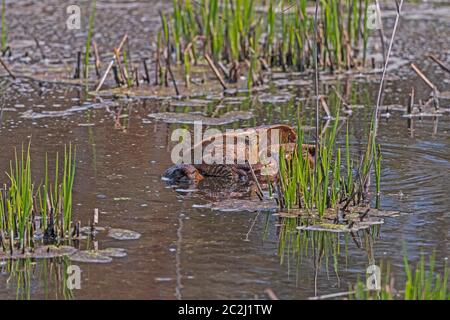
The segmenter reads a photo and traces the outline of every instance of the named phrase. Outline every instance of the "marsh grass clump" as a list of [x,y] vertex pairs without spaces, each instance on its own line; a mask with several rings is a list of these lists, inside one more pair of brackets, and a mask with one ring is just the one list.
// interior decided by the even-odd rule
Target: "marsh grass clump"
[[[305,142],[305,134],[301,129],[301,121],[299,121],[297,135],[297,148],[294,153],[287,154],[284,149],[280,149],[279,172],[279,177],[276,188],[279,196],[278,200],[281,211],[291,211],[295,209],[300,209],[309,214],[316,214],[321,218],[332,213],[336,218],[334,222],[338,223],[345,218],[346,213],[351,207],[366,206],[370,200],[369,189],[371,170],[371,163],[375,161],[377,197],[380,193],[381,165],[381,150],[375,141],[372,130],[370,130],[366,149],[357,166],[350,154],[350,146],[348,124],[345,136],[345,145],[341,147],[337,142],[337,138],[340,120],[338,111],[335,116],[331,128],[323,130],[318,148],[314,153],[315,160],[312,166],[305,157],[301,147]],[[373,128],[373,120],[370,128]]]
[[366,300],[392,300],[396,299],[411,300],[450,300],[450,293],[448,288],[449,274],[449,269],[446,263],[442,273],[437,272],[435,266],[435,256],[431,255],[427,264],[426,264],[424,255],[422,255],[419,261],[413,269],[405,255],[404,260],[404,266],[406,277],[403,288],[396,290],[394,278],[388,264],[386,269],[381,273],[385,275],[381,280],[381,286],[380,290],[368,290],[365,282],[359,281],[352,287],[348,297],[349,299]]
[[20,154],[15,149],[15,158],[10,163],[10,169],[7,175],[9,182],[4,184],[0,190],[0,248],[4,253],[12,255],[15,253],[24,254],[35,247],[35,242],[43,237],[44,242],[56,242],[71,238],[72,224],[72,194],[75,175],[75,151],[71,145],[65,146],[62,170],[62,175],[60,175],[60,163],[58,154],[56,155],[54,176],[52,181],[49,174],[47,155],[45,162],[45,175],[43,183],[37,186],[32,177],[31,166],[30,144],[26,150],[23,146]]
[[[247,85],[250,87],[261,84],[260,72],[271,69],[303,71],[313,68],[314,53],[317,53],[319,68],[333,71],[363,66],[366,55],[368,35],[367,20],[368,1],[344,0],[321,0],[320,5],[320,20],[318,24],[318,37],[314,37],[314,19],[307,9],[311,3],[306,0],[299,0],[292,4],[285,1],[273,1],[265,2],[254,0],[204,0],[200,1],[184,0],[173,0],[173,13],[162,21],[162,27],[167,41],[170,28],[170,39],[165,45],[176,64],[198,64],[202,57],[209,55],[230,83],[237,82],[247,69]],[[188,78],[192,68],[187,67],[185,77]],[[190,56],[185,56],[188,50]],[[313,39],[318,39],[315,44]]]

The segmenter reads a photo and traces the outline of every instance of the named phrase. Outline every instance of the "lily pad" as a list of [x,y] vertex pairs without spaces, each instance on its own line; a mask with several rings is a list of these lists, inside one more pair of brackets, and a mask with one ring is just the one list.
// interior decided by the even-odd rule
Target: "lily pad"
[[197,107],[206,107],[213,101],[208,100],[198,99],[187,99],[189,100],[185,100],[171,101],[170,104],[171,106],[178,107],[192,107],[190,108]]
[[251,112],[241,111],[231,111],[217,118],[209,117],[200,114],[188,113],[162,112],[164,113],[152,113],[148,115],[148,117],[163,121],[167,123],[174,123],[193,124],[196,122],[201,122],[205,125],[223,125],[232,123],[241,120],[248,120],[254,117]]
[[73,261],[77,262],[94,263],[108,263],[112,262],[112,258],[109,256],[105,254],[100,251],[89,250],[85,251],[80,251],[70,256],[70,260]]
[[100,253],[103,255],[110,257],[119,258],[127,256],[127,252],[126,249],[122,248],[107,248],[105,249],[99,250],[99,254]]
[[72,255],[78,251],[76,248],[69,246],[63,246],[47,245],[45,246],[38,247],[33,250],[34,251],[28,250],[24,252],[16,250],[11,254],[8,252],[0,252],[0,258],[13,259],[24,259],[29,258],[42,259],[46,259]]
[[108,235],[108,236],[117,240],[136,240],[140,238],[141,236],[142,235],[134,231],[124,229],[114,228],[113,228],[109,230]]
[[298,230],[309,231],[322,231],[338,233],[345,232],[349,232],[353,230],[349,229],[347,225],[343,225],[327,223],[315,223],[317,224],[307,225],[297,227]]
[[81,228],[80,227],[80,232],[83,234],[89,235],[94,234],[92,235],[97,235],[97,234],[106,230],[104,227],[95,226],[93,231],[92,231],[90,226],[86,226]]
[[256,198],[257,199],[228,199],[218,202],[211,203],[210,209],[223,212],[274,212],[277,210],[277,205],[274,199],[265,199],[262,201]]
[[294,97],[291,93],[287,92],[283,92],[275,95],[271,93],[263,94],[257,97],[258,101],[261,103],[275,104],[280,103],[286,103],[292,100]]
[[317,222],[310,225],[304,225],[297,227],[298,230],[317,231],[332,232],[336,233],[351,232],[356,232],[360,230],[370,228],[371,226],[383,224],[384,222],[383,218],[373,217],[367,217],[363,221],[359,221],[355,222],[350,226],[346,224],[339,224],[323,222]]
[[44,246],[36,248],[34,252],[34,258],[51,258],[63,256],[69,256],[74,254],[78,251],[76,248],[69,246],[59,246],[59,247],[52,245],[48,245],[50,246]]

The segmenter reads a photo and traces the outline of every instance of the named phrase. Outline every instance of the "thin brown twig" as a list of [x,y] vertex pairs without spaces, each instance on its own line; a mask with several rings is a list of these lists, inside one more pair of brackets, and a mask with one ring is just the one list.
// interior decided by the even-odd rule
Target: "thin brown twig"
[[13,80],[16,80],[16,77],[15,76],[8,67],[6,63],[0,58],[0,63],[10,76]]
[[397,13],[390,42],[387,53],[383,70],[382,77],[380,83],[377,99],[375,111],[374,137],[376,138],[378,129],[379,112],[384,86],[385,77],[387,72],[387,68],[393,45],[397,29],[401,14],[403,4],[403,0],[402,0],[398,4],[396,0],[397,9]]
[[127,84],[129,83],[128,75],[120,60],[120,54],[118,49],[114,48],[114,53],[116,58],[116,62],[117,64],[122,77]]
[[[94,92],[98,92],[101,88],[103,86],[104,82],[114,63],[116,59],[115,54],[110,62],[106,70],[97,87]],[[117,49],[120,52],[125,42],[128,37],[127,34],[125,34]]]
[[143,60],[143,61],[145,76],[145,81],[148,83],[150,83],[150,76],[148,68],[145,57]]
[[223,79],[218,70],[211,59],[208,54],[204,54],[206,61],[207,59],[208,64],[212,70],[216,77],[219,81],[225,91],[227,88],[227,87],[224,80]]
[[330,86],[332,87],[336,95],[341,102],[344,107],[346,110],[350,110],[349,105],[342,95],[341,95],[337,89],[334,85]]
[[265,289],[264,291],[268,296],[270,300],[279,300],[279,299],[272,289],[270,288]]
[[95,68],[97,77],[100,77],[100,71],[99,73],[101,63],[99,54],[98,49],[97,43],[94,40],[93,45],[93,46],[95,61]]
[[450,68],[448,67],[440,60],[435,56],[431,54],[428,54],[427,57],[429,58],[439,65],[441,68],[442,69],[447,72],[450,73]]
[[260,200],[262,201],[264,196],[262,190],[262,189],[257,178],[255,173],[251,164],[246,160],[247,163],[249,167],[253,178],[256,184],[258,190],[257,194]]
[[438,91],[437,88],[437,86],[432,83],[418,67],[413,63],[411,63],[411,67],[420,78],[434,91]]

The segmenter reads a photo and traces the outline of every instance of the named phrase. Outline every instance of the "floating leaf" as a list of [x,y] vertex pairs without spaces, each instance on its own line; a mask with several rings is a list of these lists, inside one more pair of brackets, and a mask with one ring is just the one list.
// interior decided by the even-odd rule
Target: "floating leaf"
[[89,250],[87,251],[80,251],[71,256],[70,255],[70,260],[73,261],[77,262],[94,263],[108,263],[112,262],[112,258],[109,256],[105,254],[100,251]]
[[114,228],[113,228],[109,230],[108,235],[108,236],[117,240],[135,240],[140,238],[141,236],[142,235],[134,231],[124,229]]
[[119,258],[127,256],[127,252],[126,249],[122,248],[106,248],[98,251],[103,255],[115,258]]

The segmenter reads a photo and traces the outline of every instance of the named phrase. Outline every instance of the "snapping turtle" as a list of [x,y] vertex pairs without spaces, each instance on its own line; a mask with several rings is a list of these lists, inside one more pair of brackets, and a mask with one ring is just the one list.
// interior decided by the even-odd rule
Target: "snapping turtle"
[[[198,164],[177,164],[167,169],[163,175],[164,178],[172,182],[188,183],[197,183],[207,177],[225,178],[231,181],[253,181],[255,175],[259,181],[264,183],[275,179],[277,174],[278,152],[281,146],[288,157],[297,147],[297,136],[295,131],[291,126],[279,124],[280,125],[269,125],[243,129],[237,132],[227,132],[206,138],[189,150],[192,157],[196,150],[203,155],[202,162]],[[302,144],[302,155],[313,167],[315,152],[315,145]],[[255,154],[255,147],[259,147],[260,140],[266,142],[266,147],[261,150],[257,149]],[[272,157],[271,161],[267,161],[268,157]]]

